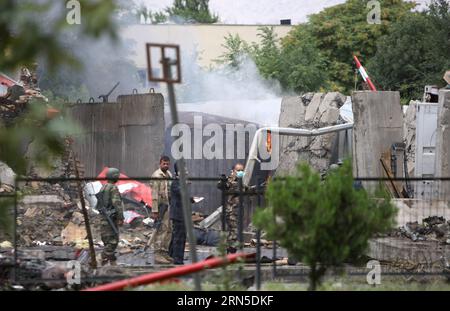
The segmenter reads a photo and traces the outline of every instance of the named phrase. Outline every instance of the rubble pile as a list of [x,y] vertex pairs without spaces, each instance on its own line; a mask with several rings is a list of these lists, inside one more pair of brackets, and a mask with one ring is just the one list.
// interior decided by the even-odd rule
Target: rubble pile
[[[285,127],[309,129],[313,129],[345,123],[340,114],[339,108],[345,103],[347,97],[337,92],[329,93],[307,93],[300,97],[296,97],[285,99],[282,104],[279,122],[279,127]],[[300,161],[307,161],[317,170],[322,173],[329,168],[333,151],[336,147],[336,133],[312,137],[281,137],[281,145],[280,164],[277,170],[277,174],[282,174],[290,172],[295,169],[296,164]]]
[[27,195],[18,203],[18,216],[17,220],[19,241],[18,242],[20,246],[53,245],[62,245],[61,232],[68,224],[77,206],[73,204],[69,201],[65,201],[63,196],[52,194],[46,195]]
[[421,225],[417,222],[408,222],[403,226],[395,230],[389,234],[389,236],[404,237],[410,239],[415,242],[416,241],[425,241],[427,240],[438,241],[442,244],[450,244],[450,221],[446,221],[445,217],[431,216],[430,217],[424,218]]

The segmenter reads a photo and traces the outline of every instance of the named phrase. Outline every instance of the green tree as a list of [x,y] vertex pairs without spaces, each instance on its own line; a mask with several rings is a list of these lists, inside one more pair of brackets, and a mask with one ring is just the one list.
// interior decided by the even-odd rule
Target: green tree
[[[93,38],[106,34],[116,39],[116,28],[111,15],[116,8],[114,0],[97,1],[91,0],[78,0],[81,4],[81,24],[72,26],[67,23],[66,16],[65,2],[45,1],[38,2],[29,0],[18,1],[12,0],[2,0],[0,4],[0,71],[12,71],[21,66],[32,65],[37,59],[43,59],[53,71],[63,64],[68,64],[75,67],[78,63],[77,59],[72,56],[71,51],[66,49],[62,43],[61,38],[68,27],[78,27],[82,35]],[[20,175],[25,174],[29,160],[43,165],[48,162],[52,155],[61,153],[63,151],[61,137],[67,133],[67,120],[60,117],[49,119],[47,115],[47,107],[45,103],[32,101],[28,105],[27,112],[17,119],[13,126],[5,127],[0,121],[0,161],[5,163]],[[39,150],[31,154],[31,159],[23,158],[23,144],[32,141],[39,145]],[[0,201],[0,231],[4,230],[7,225],[4,201]],[[47,103],[54,107],[62,109],[55,100]],[[59,6],[59,10],[55,8]]]
[[382,90],[399,90],[403,103],[407,103],[412,99],[418,99],[422,98],[424,86],[432,84],[441,85],[445,84],[442,79],[444,72],[450,68],[450,41],[445,38],[450,38],[450,6],[448,2],[441,0],[432,2],[426,11],[408,15],[392,26],[391,32],[380,40],[378,46],[378,51],[368,64],[368,68]]
[[[229,34],[225,37],[225,42],[222,46],[225,48],[225,52],[216,60],[217,63],[225,65],[234,69],[239,69],[243,60],[249,56],[255,63],[261,76],[266,79],[279,81],[284,90],[298,92],[317,91],[326,86],[327,74],[325,59],[317,48],[313,39],[306,41],[303,45],[298,45],[298,33],[282,40],[278,38],[274,31],[274,27],[258,27],[258,35],[261,39],[259,43],[253,42],[250,44],[240,38],[238,34],[235,35]],[[308,35],[308,33],[302,33],[301,37]]]
[[226,50],[214,61],[217,63],[229,67],[233,69],[239,69],[240,66],[244,57],[251,55],[251,48],[249,44],[245,41],[237,34],[233,35],[229,33],[225,38],[225,43],[221,46]]
[[184,22],[193,23],[205,23],[207,24],[212,23],[216,23],[218,20],[218,16],[210,12],[209,7],[209,0],[174,0],[172,7],[167,8],[166,11],[170,17],[175,18],[181,17]]
[[163,23],[167,21],[168,17],[164,12],[153,11],[149,9],[144,5],[140,5],[136,10],[138,18],[139,18],[143,17],[146,22],[149,21],[153,24],[159,24]]
[[[0,2],[0,69],[4,71],[13,70],[20,65],[29,65],[33,63],[41,56],[52,70],[63,64],[77,65],[76,59],[72,57],[70,51],[64,48],[58,35],[70,26],[66,19],[68,11],[65,7],[65,1],[57,4],[49,0],[39,2],[28,0],[21,1],[5,0]],[[82,33],[88,36],[96,38],[105,33],[116,39],[116,28],[112,19],[111,14],[116,8],[114,0],[97,1],[91,0],[79,0],[82,9],[81,24],[71,26],[80,28]],[[50,18],[49,10],[58,5],[63,6],[58,16]]]
[[273,27],[259,27],[257,36],[261,38],[260,44],[253,43],[251,53],[257,67],[260,73],[264,78],[269,79],[277,79],[279,80],[282,74],[282,68],[281,49],[279,46],[279,40],[276,35]]
[[268,187],[266,197],[268,201],[268,208],[255,212],[254,219],[254,224],[267,232],[269,238],[278,240],[288,251],[292,255],[310,267],[310,289],[315,290],[329,267],[341,268],[344,263],[359,259],[367,249],[369,239],[377,233],[387,232],[393,225],[393,218],[395,210],[385,192],[378,192],[376,196],[382,199],[371,199],[364,190],[354,190],[351,166],[351,161],[347,160],[342,167],[328,175],[325,180],[321,181],[319,174],[315,172],[306,164],[299,165],[297,175],[272,181]]
[[410,13],[415,4],[402,0],[380,0],[381,14],[381,24],[369,24],[366,19],[371,9],[367,7],[367,0],[348,0],[344,3],[327,8],[319,13],[311,15],[307,23],[296,26],[289,34],[287,40],[290,40],[290,36],[295,38],[296,43],[293,48],[307,45],[309,40],[314,37],[315,43],[325,59],[329,79],[326,84],[332,89],[347,93],[354,88],[353,54],[359,55],[364,63],[376,54],[376,46],[378,39],[389,32],[390,26],[403,16]]
[[327,88],[328,78],[327,62],[322,52],[318,49],[316,41],[307,31],[298,31],[294,34],[282,39],[281,62],[282,69],[281,74],[278,79],[285,90],[295,91],[299,93],[304,92],[318,91],[322,89]]

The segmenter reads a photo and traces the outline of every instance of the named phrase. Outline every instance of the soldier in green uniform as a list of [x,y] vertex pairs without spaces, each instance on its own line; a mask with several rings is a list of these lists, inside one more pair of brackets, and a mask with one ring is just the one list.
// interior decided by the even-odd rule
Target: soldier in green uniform
[[119,170],[115,168],[109,168],[106,175],[108,181],[101,189],[97,196],[98,199],[97,208],[101,213],[101,238],[104,244],[104,248],[101,255],[102,265],[106,265],[108,262],[112,265],[116,265],[115,251],[119,242],[119,236],[118,229],[123,223],[124,218],[123,215],[123,205],[118,188],[115,184],[118,181],[120,174]]
[[237,234],[238,228],[238,216],[239,196],[236,192],[240,191],[239,182],[239,178],[243,178],[244,166],[240,163],[236,163],[231,173],[228,177],[224,185],[219,182],[218,188],[227,191],[235,193],[230,195],[229,194],[226,201],[225,212],[227,227],[227,253],[235,253],[238,246],[238,238]]

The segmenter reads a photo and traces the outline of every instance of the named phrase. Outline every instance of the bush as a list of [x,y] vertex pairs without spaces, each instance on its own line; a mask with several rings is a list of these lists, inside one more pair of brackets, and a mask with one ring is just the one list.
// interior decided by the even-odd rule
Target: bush
[[391,204],[386,192],[378,190],[375,195],[380,199],[370,198],[364,190],[356,190],[353,186],[351,162],[346,160],[341,168],[332,172],[322,182],[318,173],[314,172],[307,164],[303,164],[298,167],[297,176],[289,176],[283,179],[275,179],[268,187],[266,196],[268,201],[268,208],[255,212],[254,221],[256,226],[266,231],[270,239],[278,240],[288,252],[310,267],[310,289],[315,290],[326,270],[331,267],[338,268],[342,267],[345,262],[356,260],[363,256],[368,246],[368,240],[376,233],[382,233],[388,231],[393,225],[395,209]]

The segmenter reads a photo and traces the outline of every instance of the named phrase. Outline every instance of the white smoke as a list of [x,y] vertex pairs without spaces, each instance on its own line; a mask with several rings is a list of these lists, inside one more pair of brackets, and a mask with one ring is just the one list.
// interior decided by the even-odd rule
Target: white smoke
[[[140,82],[137,68],[131,59],[136,49],[134,41],[119,37],[115,40],[105,34],[99,38],[89,38],[82,34],[82,28],[79,24],[66,27],[60,35],[59,39],[67,53],[77,59],[81,65],[79,69],[69,66],[60,66],[56,72],[51,73],[44,59],[39,59],[40,84],[41,88],[53,90],[57,95],[68,97],[69,101],[75,101],[79,99],[86,103],[91,97],[97,102],[102,100],[98,96],[107,94],[117,82],[121,82],[110,96],[109,101],[115,101],[117,96],[121,94],[131,94],[134,88],[140,92],[144,90]],[[119,29],[137,20],[137,16],[133,6],[126,1],[122,0],[118,1],[119,9],[113,17]],[[66,7],[60,3],[47,12],[36,17],[45,25],[51,25]]]
[[244,57],[238,69],[222,66],[210,69],[204,69],[198,64],[196,54],[187,55],[182,55],[182,68],[184,83],[179,89],[179,101],[184,102],[209,101],[221,99],[225,101],[246,100],[263,100],[277,98],[281,93],[281,87],[277,81],[268,81],[262,78],[255,63],[248,57]]
[[278,121],[282,93],[280,85],[277,81],[269,81],[261,77],[255,64],[250,58],[246,57],[242,59],[241,64],[237,70],[221,66],[214,69],[204,69],[199,65],[195,54],[182,55],[182,60],[183,84],[176,88],[178,105],[181,111],[196,111],[236,119],[257,123],[263,125],[276,125]]

